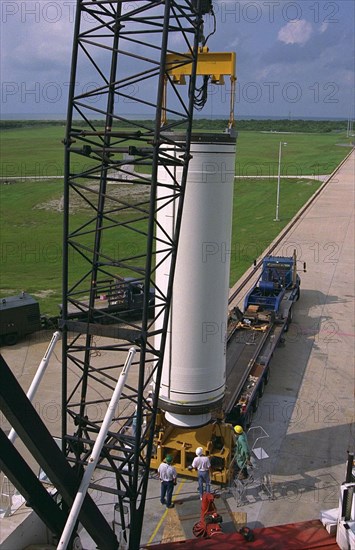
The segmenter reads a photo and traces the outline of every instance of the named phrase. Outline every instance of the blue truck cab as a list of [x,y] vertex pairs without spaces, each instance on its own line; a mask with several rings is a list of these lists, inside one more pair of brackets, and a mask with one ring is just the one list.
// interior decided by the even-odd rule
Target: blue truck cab
[[293,302],[299,299],[300,293],[300,278],[297,273],[296,264],[296,253],[292,257],[274,256],[267,256],[263,258],[261,274],[257,282],[252,288],[246,296],[244,302],[244,312],[258,307],[259,310],[266,311],[271,311],[277,314],[280,310],[281,304],[285,299]]

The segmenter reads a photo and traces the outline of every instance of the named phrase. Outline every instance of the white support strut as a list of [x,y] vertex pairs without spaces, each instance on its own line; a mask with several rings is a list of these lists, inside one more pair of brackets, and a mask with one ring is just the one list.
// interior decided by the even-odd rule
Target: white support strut
[[[55,346],[61,335],[61,331],[55,331],[45,353],[38,368],[29,388],[27,393],[27,397],[31,403],[32,402],[41,381],[48,365],[51,356]],[[13,444],[17,436],[17,435],[14,429],[11,430],[7,438],[12,442]]]
[[66,550],[81,509],[84,500],[89,487],[90,482],[100,456],[103,445],[114,416],[115,410],[122,393],[130,367],[136,352],[135,348],[131,347],[129,351],[122,371],[118,379],[114,392],[112,396],[101,427],[89,458],[87,467],[84,474],[76,496],[74,500],[65,526],[59,542],[57,546],[57,550]]

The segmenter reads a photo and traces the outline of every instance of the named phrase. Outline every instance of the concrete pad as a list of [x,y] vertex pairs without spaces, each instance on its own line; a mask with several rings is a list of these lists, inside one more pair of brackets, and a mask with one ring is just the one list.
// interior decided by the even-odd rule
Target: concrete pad
[[271,378],[252,424],[261,425],[270,436],[268,440],[263,440],[263,446],[270,457],[270,471],[274,484],[275,501],[260,500],[242,508],[248,512],[248,526],[268,526],[320,517],[322,510],[334,508],[338,505],[340,483],[344,480],[347,451],[354,451],[354,218],[354,157],[354,151],[332,180],[325,186],[317,199],[297,223],[275,252],[279,256],[297,249],[299,260],[307,262],[307,273],[301,273],[301,298],[294,307],[294,320],[285,338],[285,344],[277,349],[271,363]]

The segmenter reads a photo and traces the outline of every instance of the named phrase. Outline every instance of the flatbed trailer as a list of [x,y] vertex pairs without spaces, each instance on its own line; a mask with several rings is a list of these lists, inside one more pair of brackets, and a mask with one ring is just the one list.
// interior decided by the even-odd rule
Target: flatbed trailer
[[[273,327],[269,326],[264,332],[251,331],[247,329],[240,329],[231,337],[228,343],[227,352],[226,388],[223,408],[227,416],[232,415],[236,403],[238,403],[239,397],[248,383],[248,380],[254,368],[258,363],[258,357],[261,351],[268,341]],[[235,423],[240,419],[236,419]]]
[[155,445],[150,465],[153,469],[157,468],[167,454],[172,454],[174,458],[174,465],[180,475],[196,477],[196,472],[188,469],[191,465],[195,454],[196,447],[201,446],[209,452],[212,466],[211,479],[218,483],[227,483],[230,476],[230,464],[232,459],[235,442],[233,427],[236,423],[241,423],[246,429],[251,423],[252,417],[257,408],[270,375],[270,362],[273,354],[282,337],[289,320],[289,315],[293,302],[288,302],[285,307],[283,320],[268,325],[264,324],[261,329],[247,328],[241,325],[233,327],[227,343],[226,376],[226,388],[224,402],[222,408],[214,411],[212,423],[200,428],[188,429],[173,426],[166,421],[163,412],[159,412],[157,419]]
[[[195,456],[195,449],[201,445],[209,454],[212,468],[211,477],[213,481],[224,484],[228,482],[231,474],[230,469],[234,454],[235,438],[233,426],[239,424],[246,428],[250,426],[253,414],[256,410],[270,376],[270,361],[292,320],[293,303],[300,297],[300,278],[295,274],[296,260],[295,254],[293,258],[277,258],[269,257],[265,259],[266,270],[271,266],[274,274],[276,264],[282,265],[280,270],[284,284],[265,280],[265,270],[258,282],[247,295],[243,312],[236,307],[228,314],[226,357],[226,388],[222,406],[212,411],[212,419],[209,424],[198,428],[187,428],[174,426],[167,421],[163,411],[158,411],[154,444],[151,462],[151,468],[157,468],[167,454],[173,455],[175,468],[180,475],[196,477],[196,472],[189,469]],[[291,266],[293,274],[291,278]]]
[[287,292],[280,306],[280,314],[278,318],[255,327],[249,326],[242,322],[238,322],[228,337],[227,350],[226,373],[226,388],[223,408],[226,423],[240,424],[246,428],[250,426],[253,414],[256,410],[270,376],[270,362],[276,348],[283,339],[283,334],[287,331],[292,318],[292,310],[293,302]]

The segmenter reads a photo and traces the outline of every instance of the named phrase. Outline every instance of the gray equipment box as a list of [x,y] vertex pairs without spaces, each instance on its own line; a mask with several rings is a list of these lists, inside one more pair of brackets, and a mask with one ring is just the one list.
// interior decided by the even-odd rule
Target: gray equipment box
[[20,337],[27,335],[41,329],[41,321],[39,303],[32,297],[24,292],[19,295],[0,299],[0,335],[1,343],[8,345],[15,345]]

